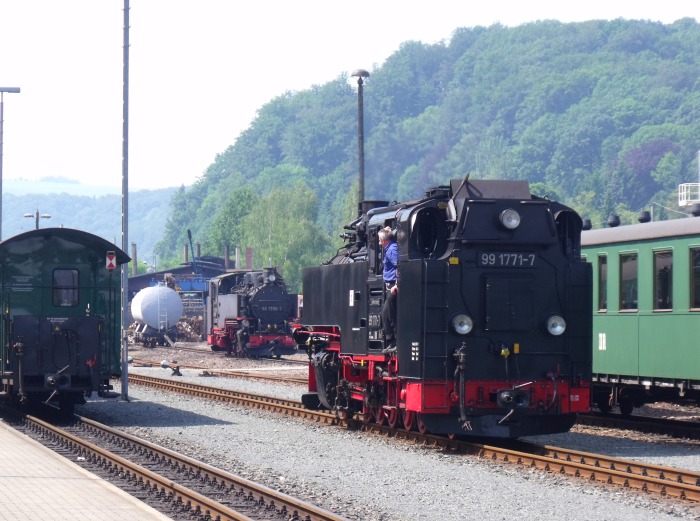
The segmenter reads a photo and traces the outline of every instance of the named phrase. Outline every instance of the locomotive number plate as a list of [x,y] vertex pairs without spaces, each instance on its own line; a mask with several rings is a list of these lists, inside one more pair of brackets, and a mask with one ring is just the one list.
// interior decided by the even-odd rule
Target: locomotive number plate
[[535,267],[535,262],[537,257],[535,253],[517,252],[480,252],[477,257],[477,265],[480,267],[505,267],[526,268]]

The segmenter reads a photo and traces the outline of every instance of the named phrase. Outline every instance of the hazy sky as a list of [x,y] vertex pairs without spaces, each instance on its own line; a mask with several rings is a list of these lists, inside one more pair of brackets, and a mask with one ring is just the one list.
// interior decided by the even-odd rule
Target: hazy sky
[[[266,1],[206,0],[130,0],[129,189],[191,185],[252,121],[258,109],[276,96],[326,82],[357,68],[373,69],[409,39],[430,43],[448,39],[457,27],[487,26],[497,23],[509,26],[550,18],[565,22],[617,18],[651,20],[669,23],[686,16],[700,20],[700,4],[686,0],[647,2],[589,0],[585,2],[518,0],[478,2],[459,0],[358,0],[342,2],[330,0],[270,0]],[[38,179],[48,176],[66,177],[86,184],[122,187],[123,0],[0,0],[0,87],[21,87],[20,94],[4,94],[3,179]]]

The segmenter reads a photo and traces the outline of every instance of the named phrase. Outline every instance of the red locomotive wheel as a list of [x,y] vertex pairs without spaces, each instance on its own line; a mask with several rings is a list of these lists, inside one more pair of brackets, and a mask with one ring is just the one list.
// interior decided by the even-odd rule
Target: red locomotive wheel
[[416,422],[418,431],[422,434],[426,434],[429,432],[427,428],[423,422],[419,413],[416,418]]
[[395,407],[387,410],[385,410],[389,426],[393,429],[396,428],[399,423],[400,416],[399,409]]
[[381,407],[377,407],[372,410],[373,416],[374,414],[375,423],[378,425],[384,425],[387,419],[387,416],[385,410]]
[[402,410],[402,415],[403,425],[406,431],[411,431],[415,429],[415,411]]
[[374,416],[372,408],[370,408],[368,404],[364,403],[363,405],[362,414],[362,421],[364,424],[368,424],[372,422],[374,418]]

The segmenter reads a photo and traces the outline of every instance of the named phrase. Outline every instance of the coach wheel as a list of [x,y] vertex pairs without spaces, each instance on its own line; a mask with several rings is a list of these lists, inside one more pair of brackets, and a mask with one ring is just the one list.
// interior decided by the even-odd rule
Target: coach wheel
[[415,429],[415,411],[402,410],[402,419],[404,428],[408,431],[411,431]]
[[624,397],[619,401],[619,405],[620,411],[623,416],[628,416],[632,414],[634,406],[634,400],[630,397]]
[[386,416],[387,418],[388,424],[392,429],[396,428],[399,423],[400,415],[398,408],[394,407],[385,411]]
[[418,431],[422,434],[426,434],[428,433],[428,429],[423,422],[420,414],[418,414],[416,419],[416,423]]

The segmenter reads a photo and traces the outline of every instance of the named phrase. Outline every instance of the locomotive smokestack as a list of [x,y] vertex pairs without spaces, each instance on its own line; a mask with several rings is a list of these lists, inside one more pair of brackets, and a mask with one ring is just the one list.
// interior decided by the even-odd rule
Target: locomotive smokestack
[[358,140],[359,162],[359,203],[361,204],[365,197],[364,192],[364,131],[363,108],[363,90],[364,78],[368,78],[370,74],[369,72],[363,69],[357,69],[350,75],[353,77],[357,77],[358,91]]
[[225,270],[228,270],[230,266],[230,247],[228,244],[225,246],[224,259],[224,264]]

